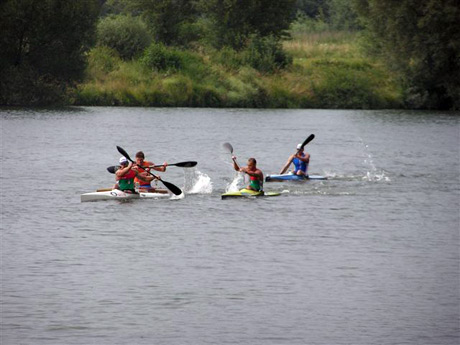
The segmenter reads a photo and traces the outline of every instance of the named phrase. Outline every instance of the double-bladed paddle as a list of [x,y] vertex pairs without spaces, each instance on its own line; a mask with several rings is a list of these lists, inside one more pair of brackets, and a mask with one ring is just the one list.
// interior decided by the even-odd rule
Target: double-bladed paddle
[[[163,180],[152,173],[148,171],[145,171],[149,174],[158,179],[163,183],[165,187],[169,189],[173,194],[178,195],[182,194],[182,190],[173,184],[169,182]],[[117,145],[117,150],[127,159],[134,164],[135,164],[141,168],[143,168],[143,167],[134,162],[130,157],[126,151],[122,148],[118,146]]]
[[[197,162],[195,161],[183,161],[185,162],[181,162],[172,164],[168,164],[167,166],[176,166],[178,167],[189,168],[193,167],[197,165]],[[112,173],[113,175],[119,168],[119,166],[110,166],[108,167],[107,168],[108,172]],[[164,165],[155,165],[153,166],[149,166],[152,167],[160,167]],[[144,169],[148,167],[143,167]]]

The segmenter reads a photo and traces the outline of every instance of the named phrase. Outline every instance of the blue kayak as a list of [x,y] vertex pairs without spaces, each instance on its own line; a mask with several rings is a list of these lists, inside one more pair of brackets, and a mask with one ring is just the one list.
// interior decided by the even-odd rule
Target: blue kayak
[[265,179],[266,182],[290,181],[299,181],[318,180],[327,180],[327,177],[319,175],[310,175],[306,176],[290,174],[283,174],[281,175],[267,175]]

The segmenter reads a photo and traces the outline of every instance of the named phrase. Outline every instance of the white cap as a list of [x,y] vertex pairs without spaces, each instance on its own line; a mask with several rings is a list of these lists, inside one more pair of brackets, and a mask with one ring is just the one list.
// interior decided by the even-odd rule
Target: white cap
[[300,142],[297,146],[297,150],[300,150],[302,148],[302,144]]
[[126,156],[125,158],[124,156],[120,158],[119,161],[120,164],[126,163],[128,160],[127,161]]

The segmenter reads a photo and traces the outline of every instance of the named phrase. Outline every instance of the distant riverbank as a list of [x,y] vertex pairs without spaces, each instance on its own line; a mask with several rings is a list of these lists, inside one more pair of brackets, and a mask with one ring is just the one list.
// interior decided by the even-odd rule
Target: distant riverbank
[[292,39],[283,43],[284,49],[292,58],[292,64],[274,73],[263,73],[249,66],[240,64],[238,53],[231,50],[217,51],[202,51],[198,49],[172,52],[179,59],[178,67],[159,71],[150,69],[138,59],[127,61],[120,59],[115,52],[107,48],[94,48],[89,54],[89,62],[85,81],[77,86],[71,93],[71,105],[100,106],[214,107],[269,108],[325,108],[362,109],[403,108],[403,89],[396,77],[380,62],[368,57],[361,52],[357,34],[346,32],[322,32],[324,33],[294,34]]

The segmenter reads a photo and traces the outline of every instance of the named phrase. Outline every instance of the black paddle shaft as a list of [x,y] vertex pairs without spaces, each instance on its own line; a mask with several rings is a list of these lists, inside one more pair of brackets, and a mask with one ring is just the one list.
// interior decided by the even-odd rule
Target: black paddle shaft
[[[169,166],[174,166],[186,168],[190,168],[196,166],[197,164],[197,162],[195,161],[184,161],[186,162],[182,162],[171,164],[166,165]],[[155,165],[152,167],[161,167],[164,165]]]
[[[194,167],[198,164],[197,163],[196,161],[188,161],[184,162],[181,162],[173,164],[168,164],[168,166],[175,166],[179,167],[188,168]],[[115,165],[117,166],[111,166],[107,167],[107,171],[113,174],[119,169],[119,166]],[[164,165],[155,165],[152,167],[161,167]],[[146,168],[148,167],[144,167],[142,168]]]

